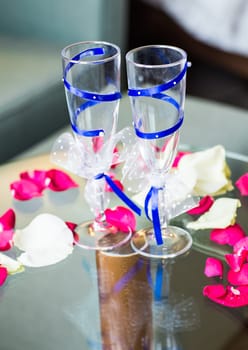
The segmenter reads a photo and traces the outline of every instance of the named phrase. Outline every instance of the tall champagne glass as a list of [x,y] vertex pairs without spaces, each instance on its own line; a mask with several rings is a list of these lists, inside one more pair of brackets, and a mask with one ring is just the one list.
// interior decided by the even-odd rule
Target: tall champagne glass
[[[66,97],[70,118],[71,127],[73,131],[73,138],[69,152],[70,168],[74,168],[76,173],[87,180],[85,188],[85,197],[94,215],[94,220],[78,225],[76,231],[79,237],[76,243],[83,248],[102,250],[107,250],[115,247],[125,242],[130,238],[131,233],[125,234],[106,222],[104,211],[108,203],[105,190],[107,173],[110,168],[113,158],[114,140],[116,131],[120,96],[120,49],[115,45],[105,42],[88,41],[76,43],[66,47],[62,50],[63,76]],[[63,153],[65,146],[65,139],[61,144],[59,151],[63,164]],[[57,153],[55,157],[59,158]]]
[[191,247],[192,239],[188,232],[179,227],[169,226],[168,221],[168,209],[166,199],[166,173],[170,170],[177,151],[180,129],[183,122],[186,81],[187,55],[182,49],[163,45],[150,45],[131,50],[126,55],[128,86],[128,93],[130,97],[135,131],[141,155],[149,170],[150,178],[150,189],[147,194],[144,205],[147,217],[153,222],[153,227],[141,230],[134,235],[132,241],[133,248],[144,255],[161,258],[171,258],[184,253]]

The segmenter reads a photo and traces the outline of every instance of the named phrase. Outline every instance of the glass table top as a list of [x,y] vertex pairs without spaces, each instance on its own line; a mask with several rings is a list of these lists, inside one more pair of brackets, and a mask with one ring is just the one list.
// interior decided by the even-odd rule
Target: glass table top
[[[149,349],[190,350],[194,349],[209,350],[239,350],[248,348],[248,307],[231,309],[218,305],[205,298],[202,294],[203,287],[211,282],[204,274],[205,257],[215,255],[221,258],[226,250],[210,243],[208,231],[197,231],[192,235],[194,242],[192,249],[185,255],[170,261],[153,261],[131,253],[127,247],[127,254],[121,257],[111,254],[83,250],[76,246],[72,254],[58,264],[37,268],[25,268],[25,272],[9,276],[4,286],[0,288],[0,350],[55,350],[104,349],[127,350]],[[11,198],[8,187],[9,182],[17,179],[19,173],[24,170],[47,169],[52,167],[47,155],[13,163],[1,167],[0,178],[1,213],[11,207],[15,210],[17,219],[16,228],[22,228],[35,216],[46,211],[56,215],[67,221],[77,222],[89,218],[89,213],[83,198],[82,187],[59,193],[47,191],[42,197],[26,202],[17,202]],[[248,159],[230,155],[228,161],[232,171],[233,182],[248,169]],[[239,211],[238,221],[248,233],[247,213],[248,207],[248,198],[242,198],[242,207]],[[138,228],[149,225],[145,218],[138,219]],[[182,223],[187,219],[183,216],[178,218]],[[238,198],[239,193],[235,192],[231,194]],[[14,249],[10,254],[15,255]]]

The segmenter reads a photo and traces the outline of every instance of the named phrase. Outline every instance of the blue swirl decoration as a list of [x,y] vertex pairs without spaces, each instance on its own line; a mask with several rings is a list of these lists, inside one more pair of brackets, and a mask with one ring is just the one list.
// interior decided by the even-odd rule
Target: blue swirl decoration
[[[107,94],[103,94],[93,93],[76,88],[69,83],[67,79],[67,75],[70,70],[75,64],[79,62],[81,58],[88,56],[102,56],[105,52],[104,48],[100,47],[96,47],[85,50],[74,56],[71,60],[66,66],[64,71],[63,80],[65,88],[72,94],[87,101],[80,105],[75,111],[71,122],[71,126],[74,132],[82,136],[87,137],[96,137],[104,134],[104,129],[88,130],[82,130],[77,127],[77,120],[80,113],[86,109],[94,106],[99,103],[115,101],[121,98],[121,93],[118,91],[111,93]],[[141,215],[141,209],[132,201],[129,198],[124,192],[120,190],[108,175],[102,173],[95,176],[95,180],[99,179],[104,178],[115,194],[129,207],[133,210],[136,214]]]
[[115,101],[121,98],[121,93],[118,91],[111,93],[107,94],[103,94],[93,93],[79,89],[70,84],[66,77],[68,73],[73,67],[76,64],[84,57],[91,56],[100,56],[105,54],[105,49],[102,47],[97,47],[95,48],[91,48],[83,51],[74,56],[66,66],[64,70],[63,79],[64,85],[67,90],[72,94],[80,98],[87,100],[75,110],[72,117],[71,126],[73,131],[82,136],[88,137],[92,137],[99,136],[105,133],[103,129],[89,130],[82,130],[77,127],[77,121],[78,117],[82,111],[99,103]]
[[[133,98],[145,97],[149,97],[161,100],[165,102],[170,104],[180,112],[179,117],[177,121],[172,127],[162,130],[154,132],[144,132],[140,130],[140,125],[134,125],[135,132],[137,136],[142,139],[152,140],[162,138],[171,135],[177,131],[183,125],[184,115],[180,111],[180,106],[178,102],[172,97],[164,92],[174,87],[181,82],[185,75],[188,67],[188,62],[186,62],[183,68],[177,76],[165,83],[147,88],[140,89],[132,88],[128,89],[128,95]],[[154,233],[157,245],[162,245],[163,243],[162,233],[159,214],[159,202],[158,204],[159,191],[164,189],[160,187],[156,187],[152,186],[148,192],[146,196],[144,205],[145,213],[148,219],[153,222]],[[149,208],[151,204],[151,210],[152,218],[150,218],[149,213]]]

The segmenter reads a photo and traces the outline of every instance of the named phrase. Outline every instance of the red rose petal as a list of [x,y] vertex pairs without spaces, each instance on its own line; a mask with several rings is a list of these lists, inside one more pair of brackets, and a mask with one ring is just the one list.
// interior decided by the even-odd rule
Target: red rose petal
[[13,209],[8,209],[0,218],[0,232],[6,230],[12,230],[15,226],[15,213]]
[[176,156],[173,163],[172,167],[177,167],[182,157],[187,154],[189,154],[192,152],[187,152],[179,151]]
[[222,284],[218,284],[216,285],[208,285],[204,287],[203,291],[203,295],[209,297],[211,299],[217,299],[215,298],[223,297],[226,293],[226,289]]
[[210,240],[214,241],[214,242],[222,245],[227,244],[231,246],[234,246],[241,239],[246,235],[244,231],[240,225],[236,223],[236,224],[228,226],[227,228],[221,229],[215,229],[211,231],[210,236]]
[[248,286],[242,286],[235,288],[231,286],[227,286],[226,290],[225,287],[221,285],[216,285],[218,286],[206,286],[203,290],[203,294],[213,301],[224,306],[233,308],[240,307],[248,305]]
[[[124,187],[120,180],[116,179],[115,178],[115,174],[109,173],[111,174],[108,174],[117,187],[122,191],[124,190]],[[112,188],[106,183],[105,187],[105,191],[108,192],[113,192]]]
[[246,196],[248,195],[248,173],[246,173],[240,177],[235,183],[235,184],[239,190],[241,194],[241,195]]
[[127,208],[119,206],[114,209],[106,209],[105,211],[106,221],[110,224],[118,228],[120,231],[129,233],[130,228],[132,232],[134,232],[136,228],[136,220],[134,215],[132,211]]
[[210,257],[206,259],[205,268],[204,272],[207,277],[218,277],[216,276],[222,277],[223,275],[223,265],[221,261],[215,258],[211,257]]
[[78,225],[74,223],[70,222],[65,222],[68,228],[72,231],[73,235],[74,241],[79,242],[79,236],[75,231],[75,230]]
[[244,263],[245,262],[248,255],[248,251],[244,250],[240,253],[242,254],[226,254],[225,257],[227,262],[231,269],[232,270],[236,272],[240,271],[241,267]]
[[7,268],[6,268],[2,266],[0,266],[0,285],[1,287],[4,283],[8,275]]
[[38,188],[42,191],[46,188],[48,184],[47,181],[47,177],[46,173],[48,172],[41,170],[33,170],[35,171],[30,171],[22,172],[20,175],[20,179],[25,180],[31,181],[32,183],[36,184]]
[[56,169],[52,169],[48,171],[47,171],[46,175],[51,180],[48,186],[49,189],[55,191],[63,191],[67,190],[71,188],[78,187],[78,184],[72,180],[72,178],[67,174],[62,171]]
[[23,179],[23,180],[16,181],[10,184],[11,193],[15,199],[25,201],[25,200],[29,200],[35,197],[40,197],[42,194],[40,188],[34,183],[28,180]]
[[0,232],[0,251],[4,251],[9,250],[12,246],[12,241],[14,233],[14,230],[8,230],[6,231]]
[[198,206],[186,212],[190,215],[199,215],[204,213],[209,210],[212,205],[214,202],[214,198],[212,196],[206,195],[208,196],[203,197],[199,202]]
[[241,266],[240,271],[236,272],[232,270],[229,270],[227,277],[228,281],[230,284],[238,286],[239,285],[248,285],[248,263],[246,263]]

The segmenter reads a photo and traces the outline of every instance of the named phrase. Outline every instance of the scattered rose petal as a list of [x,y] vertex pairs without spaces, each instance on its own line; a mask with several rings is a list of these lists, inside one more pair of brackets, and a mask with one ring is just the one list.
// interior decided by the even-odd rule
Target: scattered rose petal
[[15,214],[15,213],[13,209],[8,209],[0,218],[0,232],[2,232],[4,230],[10,230],[14,229],[15,225],[15,219],[16,221]]
[[187,154],[191,154],[191,152],[189,152],[179,151],[176,156],[172,165],[172,167],[177,167],[182,157]]
[[181,158],[177,168],[184,175],[185,181],[187,181],[189,186],[192,186],[192,179],[194,179],[194,184],[193,188],[194,194],[201,196],[210,195],[216,195],[231,190],[233,187],[230,178],[230,170],[227,165],[225,157],[225,150],[223,146],[219,145],[213,147],[206,150],[185,155]]
[[11,183],[10,187],[12,195],[15,199],[23,201],[32,199],[32,198],[36,197],[40,197],[42,194],[42,193],[39,187],[34,183],[28,180],[20,180],[12,183]]
[[71,230],[73,235],[74,241],[79,242],[79,236],[75,231],[75,230],[78,225],[75,223],[70,222],[66,222],[66,224],[70,230]]
[[241,195],[246,196],[248,195],[248,173],[246,173],[240,177],[236,182],[235,184],[239,190],[241,194]]
[[223,297],[226,293],[226,288],[221,284],[217,284],[215,285],[209,285],[205,286],[203,290],[203,294],[204,296],[208,296],[210,299],[215,298]]
[[240,255],[242,251],[248,251],[248,236],[246,236],[242,238],[234,245],[233,250],[233,252]]
[[0,251],[4,251],[9,250],[12,246],[12,240],[14,232],[15,220],[15,213],[12,209],[8,209],[0,218]]
[[248,286],[240,286],[236,288],[235,288],[231,286],[227,286],[226,288],[222,285],[211,285],[209,286],[205,286],[203,290],[203,294],[210,299],[215,302],[224,306],[233,308],[240,307],[244,306],[248,304]]
[[[117,187],[122,191],[124,190],[124,187],[120,180],[119,180],[115,178],[115,174],[109,173],[111,174],[108,174]],[[107,184],[109,183],[106,183],[105,187],[105,191],[108,192],[113,192],[112,188]]]
[[6,230],[2,232],[0,232],[0,251],[4,251],[9,250],[12,246],[12,241],[14,233],[14,230]]
[[223,229],[213,229],[210,234],[210,240],[211,240],[218,244],[223,245],[227,244],[231,246],[233,246],[241,239],[246,236],[245,232],[244,231],[240,225],[236,223],[237,224],[231,225]]
[[7,278],[8,274],[8,273],[6,268],[2,266],[0,266],[0,288],[4,283]]
[[24,265],[27,266],[37,267],[50,265],[58,262],[66,258],[73,250],[73,235],[71,231],[65,223],[65,222],[55,215],[44,213],[46,214],[41,214],[35,217],[28,226],[21,230],[16,230],[14,237],[14,242],[15,246],[24,251],[17,259]]
[[208,195],[200,199],[198,206],[186,212],[190,215],[199,215],[204,213],[209,210],[214,202],[214,198],[212,196],[208,196]]
[[229,270],[227,276],[228,281],[230,284],[238,286],[239,285],[248,285],[248,263],[246,263],[241,266],[240,271],[236,272],[232,270]]
[[52,169],[48,171],[47,172],[47,177],[51,180],[48,186],[48,188],[54,191],[63,191],[67,190],[71,188],[78,187],[78,184],[72,180],[72,178],[67,174],[62,171],[56,169]]
[[33,171],[26,171],[21,173],[20,175],[20,179],[29,181],[35,184],[38,188],[41,193],[47,186],[50,181],[47,177],[47,172],[43,170],[35,170]]
[[106,209],[105,211],[106,221],[110,224],[118,228],[120,231],[129,233],[131,228],[132,233],[133,232],[134,232],[136,228],[136,220],[134,215],[132,211],[127,208],[120,206],[117,207],[113,209]]
[[241,206],[241,202],[237,199],[227,198],[217,198],[211,207],[208,212],[205,213],[201,216],[195,221],[190,222],[187,224],[187,228],[196,230],[200,229],[215,228],[225,228],[235,223],[237,212],[237,208]]
[[246,260],[248,255],[248,251],[244,250],[239,254],[227,254],[226,253],[225,258],[230,268],[235,272],[236,272],[240,271],[241,267],[244,263]]
[[10,257],[5,254],[0,253],[0,265],[1,265],[7,269],[8,274],[13,274],[18,273],[24,271],[24,268],[22,264],[16,260]]
[[223,265],[221,261],[215,258],[211,257],[210,257],[206,259],[205,268],[204,272],[207,277],[218,277],[216,276],[222,277],[223,275]]

